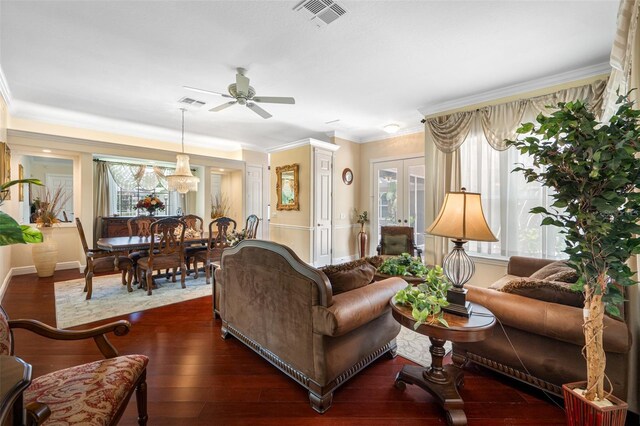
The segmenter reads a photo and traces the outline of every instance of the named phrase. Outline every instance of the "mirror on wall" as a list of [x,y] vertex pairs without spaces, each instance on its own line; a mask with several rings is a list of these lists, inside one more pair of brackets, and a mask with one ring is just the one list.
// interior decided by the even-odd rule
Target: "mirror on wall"
[[42,187],[35,185],[24,185],[25,218],[31,223],[35,223],[38,216],[38,210],[42,211],[52,207],[56,219],[61,222],[72,222],[75,217],[73,205],[73,160],[70,159],[24,155],[21,164],[21,174],[26,178],[33,178],[38,179],[43,183]]

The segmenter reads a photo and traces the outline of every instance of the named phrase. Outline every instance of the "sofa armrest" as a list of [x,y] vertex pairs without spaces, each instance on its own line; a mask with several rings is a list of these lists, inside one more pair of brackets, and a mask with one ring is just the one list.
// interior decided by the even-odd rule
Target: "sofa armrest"
[[392,277],[381,281],[378,281],[356,289],[333,296],[333,302],[330,307],[314,306],[313,317],[313,328],[316,333],[329,336],[341,336],[379,317],[390,309],[389,302],[396,292],[404,288],[408,285],[402,278]]
[[[584,346],[584,337],[582,329],[583,319],[583,309],[575,307],[541,301],[522,296],[479,287],[467,286],[468,292],[467,298],[472,302],[478,303],[490,310],[500,321],[503,325],[580,346]],[[629,329],[625,323],[605,316],[604,321],[604,347],[607,352],[627,353],[631,346],[631,339]]]
[[507,268],[507,274],[522,277],[528,277],[543,267],[555,261],[556,260],[534,258],[517,256],[512,256],[509,260]]

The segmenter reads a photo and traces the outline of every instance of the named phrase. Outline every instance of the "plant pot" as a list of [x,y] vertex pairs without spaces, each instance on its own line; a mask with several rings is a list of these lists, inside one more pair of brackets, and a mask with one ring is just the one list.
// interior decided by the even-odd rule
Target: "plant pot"
[[364,258],[367,254],[367,247],[368,237],[365,231],[360,231],[358,235],[359,249],[359,253],[361,258]]
[[38,277],[50,277],[54,275],[56,265],[58,256],[58,246],[53,236],[53,228],[49,227],[42,227],[40,229],[43,235],[43,243],[32,244],[32,256]]
[[569,426],[598,426],[602,425],[611,426],[624,426],[628,407],[627,403],[612,395],[607,398],[614,405],[607,407],[600,407],[593,402],[576,393],[573,389],[586,387],[586,381],[563,384],[563,391],[565,404],[567,424]]

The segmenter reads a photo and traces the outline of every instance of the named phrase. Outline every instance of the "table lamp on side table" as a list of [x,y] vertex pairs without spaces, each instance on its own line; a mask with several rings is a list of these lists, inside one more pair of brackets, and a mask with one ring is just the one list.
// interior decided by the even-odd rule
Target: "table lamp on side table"
[[460,192],[451,192],[446,194],[444,202],[438,216],[427,230],[432,235],[451,238],[454,244],[454,248],[445,258],[443,262],[443,269],[445,274],[454,286],[447,293],[448,306],[442,308],[446,311],[467,317],[471,316],[471,305],[466,299],[467,290],[463,288],[465,283],[471,278],[475,270],[473,261],[464,250],[463,245],[468,241],[498,241],[490,229],[483,214],[480,193],[467,193],[464,187]]

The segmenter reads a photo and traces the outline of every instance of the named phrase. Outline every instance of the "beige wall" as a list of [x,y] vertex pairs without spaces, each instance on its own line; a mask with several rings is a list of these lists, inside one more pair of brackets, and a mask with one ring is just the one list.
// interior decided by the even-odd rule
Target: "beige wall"
[[[336,263],[358,255],[357,237],[360,227],[356,222],[357,218],[356,211],[361,212],[359,205],[359,194],[366,185],[362,171],[360,159],[362,145],[345,139],[333,138],[332,142],[341,147],[334,155],[334,177],[333,200],[333,259],[340,259]],[[353,172],[354,179],[352,185],[346,185],[341,178],[344,168],[350,168]]]
[[[269,235],[271,240],[289,246],[304,262],[311,262],[312,251],[311,246],[313,228],[311,222],[311,204],[312,190],[310,186],[312,165],[311,166],[312,149],[310,145],[272,153],[270,161],[271,168],[270,179],[270,193],[271,215],[269,226]],[[300,211],[294,211],[277,210],[277,198],[276,187],[277,177],[276,173],[277,167],[288,165],[299,163],[299,191]]]
[[[8,283],[9,273],[11,261],[11,247],[7,246],[0,247],[0,302],[4,293],[5,287]],[[0,95],[0,142],[7,142],[7,119],[8,121],[7,107],[3,97]],[[7,206],[3,206],[1,211],[11,214]]]

